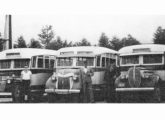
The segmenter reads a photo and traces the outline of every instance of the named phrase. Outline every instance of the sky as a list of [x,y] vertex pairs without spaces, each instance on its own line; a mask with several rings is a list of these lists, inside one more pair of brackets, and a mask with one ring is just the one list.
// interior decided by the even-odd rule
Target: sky
[[[152,43],[153,35],[159,25],[165,28],[165,14],[161,14],[157,11],[155,12],[149,4],[144,2],[141,4],[138,2],[133,3],[129,1],[132,4],[123,3],[120,1],[121,4],[114,2],[108,4],[108,2],[88,2],[88,3],[80,2],[80,3],[74,0],[70,0],[73,2],[67,2],[63,0],[61,2],[57,2],[57,4],[50,5],[49,7],[44,8],[44,3],[41,4],[37,10],[33,4],[25,3],[20,9],[17,5],[17,9],[14,8],[15,12],[11,12],[12,16],[13,37],[13,41],[16,41],[21,34],[25,39],[27,43],[33,38],[38,39],[38,35],[40,32],[43,26],[48,25],[52,25],[56,36],[60,36],[64,40],[76,42],[81,40],[85,38],[93,44],[97,44],[102,32],[104,32],[110,39],[114,36],[121,38],[125,37],[130,34],[142,43]],[[9,12],[3,12],[3,14],[0,14],[0,31],[3,35],[4,30],[5,20],[5,15]],[[149,9],[145,9],[147,4]],[[137,3],[137,7],[133,5]],[[125,4],[125,7],[121,6]],[[115,9],[119,7],[121,9]],[[24,10],[21,13],[20,10]],[[65,2],[67,4],[62,4]],[[142,7],[138,6],[141,5]],[[133,9],[137,8],[139,9]]]

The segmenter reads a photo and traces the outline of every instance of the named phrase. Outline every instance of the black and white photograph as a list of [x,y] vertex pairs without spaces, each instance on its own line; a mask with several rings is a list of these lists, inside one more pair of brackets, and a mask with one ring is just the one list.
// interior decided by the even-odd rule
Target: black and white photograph
[[[80,108],[83,118],[88,116],[83,116],[83,111],[89,111],[92,107],[91,115],[97,114],[92,110],[95,110],[102,114],[110,115],[109,109],[122,118],[116,111],[132,112],[133,119],[138,111],[145,111],[145,108],[152,110],[152,104],[157,106],[164,105],[165,101],[165,9],[162,1],[147,1],[128,0],[124,1],[118,0],[114,1],[102,0],[91,1],[91,0],[67,0],[27,1],[22,1],[18,0],[13,2],[7,0],[2,6],[0,13],[0,106],[11,105],[21,106],[27,110],[25,106],[32,108],[36,106],[44,107],[39,110],[55,109],[58,110],[65,110],[61,116],[65,116],[66,109],[72,113],[74,111],[78,112]],[[142,105],[142,110],[135,109]],[[85,108],[81,109],[82,104]]]

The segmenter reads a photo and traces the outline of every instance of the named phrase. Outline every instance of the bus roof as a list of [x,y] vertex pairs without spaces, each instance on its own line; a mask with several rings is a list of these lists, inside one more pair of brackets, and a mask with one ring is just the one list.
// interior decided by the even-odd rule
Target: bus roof
[[18,48],[14,49],[11,49],[5,50],[1,52],[0,53],[0,59],[15,59],[22,58],[20,59],[25,58],[31,58],[32,56],[43,55],[55,55],[55,56],[57,55],[57,51],[53,50],[42,49],[30,48]]
[[154,54],[158,53],[159,54],[163,54],[165,51],[165,45],[155,44],[145,44],[141,45],[136,45],[124,47],[119,50],[119,54],[122,55],[137,54],[152,54],[150,53]]
[[76,54],[79,52],[82,53],[83,56],[85,52],[90,54],[93,55],[101,54],[106,53],[118,54],[118,52],[114,50],[103,47],[93,46],[79,46],[77,47],[70,47],[62,48],[58,50],[58,54],[61,55],[60,53],[70,52],[74,53],[71,55]]

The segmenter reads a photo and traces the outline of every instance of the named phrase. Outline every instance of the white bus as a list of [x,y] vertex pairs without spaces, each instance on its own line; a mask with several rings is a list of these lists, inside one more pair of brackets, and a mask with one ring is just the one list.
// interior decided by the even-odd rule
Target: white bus
[[[44,92],[46,80],[52,75],[54,65],[56,57],[57,52],[53,50],[40,49],[26,48],[19,48],[15,49],[11,49],[0,52],[0,95],[4,96],[5,95],[12,95],[13,97],[13,101],[17,100],[17,102],[20,101],[20,87],[21,83],[19,82],[20,78],[21,71],[23,70],[25,65],[28,66],[32,73],[31,88],[31,92],[38,92],[42,93]],[[16,81],[18,82],[13,82]]]
[[51,97],[55,97],[59,95],[60,96],[64,94],[71,95],[81,95],[82,82],[80,78],[80,68],[82,68],[84,64],[84,61],[87,61],[87,66],[93,69],[94,71],[94,75],[92,78],[92,82],[95,95],[95,97],[98,92],[99,96],[99,97],[103,99],[106,85],[106,83],[104,80],[104,76],[106,68],[109,62],[111,64],[115,63],[116,65],[116,61],[118,54],[118,52],[107,48],[102,47],[90,46],[83,46],[81,47],[72,47],[62,48],[58,50],[58,54],[56,66],[56,72],[54,76],[54,77],[58,78],[54,81],[51,76],[46,83],[46,88],[45,92],[49,94],[47,95],[52,99]]
[[[154,98],[154,103],[155,101],[159,102],[165,93],[163,88],[165,88],[165,45],[151,44],[145,44],[143,45],[137,45],[125,47],[119,50],[120,58],[120,63],[121,75],[117,78],[115,82],[116,84],[116,88],[117,98],[120,102],[124,99],[128,98],[129,97],[125,97],[126,93],[130,93],[128,95],[134,94],[135,98],[138,96],[142,101],[140,102],[145,102],[151,99],[153,103],[153,99],[149,98],[151,97]],[[150,96],[147,100],[146,98],[149,96],[148,95]]]

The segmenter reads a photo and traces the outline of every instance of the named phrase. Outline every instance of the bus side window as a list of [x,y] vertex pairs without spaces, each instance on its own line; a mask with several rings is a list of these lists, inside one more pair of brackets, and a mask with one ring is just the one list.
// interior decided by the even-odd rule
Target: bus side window
[[43,68],[43,56],[38,56],[38,64],[37,62],[38,68]]
[[49,56],[45,56],[45,68],[49,68]]
[[55,60],[54,59],[50,59],[50,64],[49,68],[53,69],[54,67]]
[[115,64],[116,60],[115,62],[115,59],[110,59],[110,64]]
[[96,66],[99,67],[100,67],[100,62],[101,56],[97,56],[97,58],[96,63],[97,61]]
[[105,67],[105,57],[102,57],[102,67]]
[[110,58],[106,58],[106,66],[110,65]]
[[36,58],[38,57],[34,56],[32,59],[32,67],[35,68],[36,66]]

